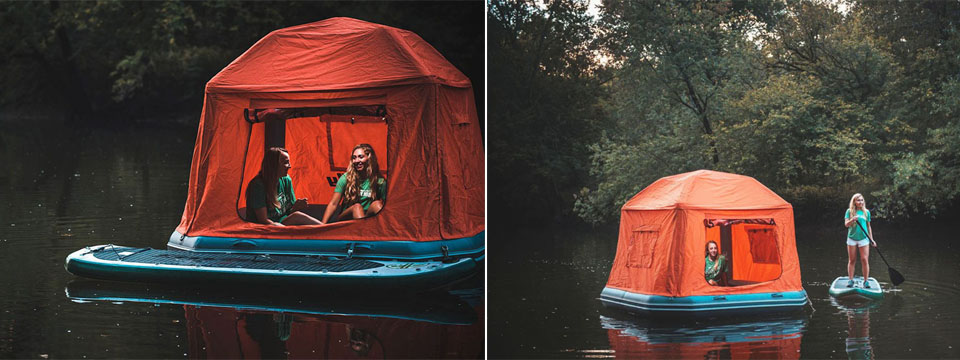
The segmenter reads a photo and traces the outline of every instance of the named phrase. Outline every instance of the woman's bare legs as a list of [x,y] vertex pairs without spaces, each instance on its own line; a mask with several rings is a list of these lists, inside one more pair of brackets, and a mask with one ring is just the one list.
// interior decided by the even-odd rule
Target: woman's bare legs
[[847,267],[848,277],[851,282],[854,278],[854,273],[857,256],[857,245],[850,246],[852,245],[847,245],[848,255],[848,263]]
[[860,256],[864,281],[866,282],[869,277],[869,264],[868,260],[869,256],[869,245],[867,246],[859,247],[860,252]]
[[377,214],[382,208],[382,201],[380,200],[376,200],[374,201],[373,201],[365,212],[365,216],[371,216]]
[[382,200],[374,200],[365,212],[362,205],[358,203],[350,206],[344,210],[339,216],[338,220],[355,219],[360,219],[377,214],[382,208]]
[[300,211],[296,211],[291,214],[285,218],[282,222],[285,225],[318,225],[322,223],[315,218]]
[[357,219],[364,218],[364,212],[363,208],[361,204],[357,203],[357,204],[352,205],[343,210],[343,211],[338,218],[338,220]]

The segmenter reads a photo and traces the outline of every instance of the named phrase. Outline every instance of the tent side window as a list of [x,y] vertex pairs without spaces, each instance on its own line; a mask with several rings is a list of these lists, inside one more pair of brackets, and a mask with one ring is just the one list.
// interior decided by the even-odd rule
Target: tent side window
[[627,267],[636,268],[651,268],[655,248],[659,235],[659,230],[646,227],[635,228],[631,235],[628,253]]

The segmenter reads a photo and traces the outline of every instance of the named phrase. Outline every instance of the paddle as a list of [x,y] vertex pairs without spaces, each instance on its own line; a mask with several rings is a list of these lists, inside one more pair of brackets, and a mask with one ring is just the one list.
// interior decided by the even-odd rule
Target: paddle
[[[890,266],[883,255],[878,246],[874,246],[888,268],[888,273],[891,281],[896,287],[905,281],[904,276],[898,271]],[[859,222],[860,221],[855,221],[860,228],[868,237],[871,241],[875,243],[870,235]]]

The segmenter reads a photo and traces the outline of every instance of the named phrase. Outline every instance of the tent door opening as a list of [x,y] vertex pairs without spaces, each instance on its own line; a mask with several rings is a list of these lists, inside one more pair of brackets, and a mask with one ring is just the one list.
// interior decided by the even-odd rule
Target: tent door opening
[[782,268],[779,250],[777,225],[774,219],[705,219],[706,232],[705,249],[708,242],[713,241],[719,246],[719,252],[727,259],[726,272],[726,286],[740,286],[775,280],[779,278],[782,272]]
[[[260,172],[263,155],[270,147],[281,147],[287,150],[291,159],[291,167],[288,174],[293,181],[294,191],[297,198],[307,198],[310,205],[305,212],[316,218],[321,218],[340,178],[351,164],[350,158],[355,146],[359,144],[369,144],[373,149],[381,175],[387,178],[389,186],[390,156],[388,152],[388,113],[385,105],[359,105],[356,106],[279,108],[291,117],[285,118],[268,117],[262,120],[254,114],[258,112],[252,108],[244,112],[244,117],[251,127],[244,163],[243,176],[237,199],[237,213],[243,220],[249,220],[246,205],[247,188],[250,182]],[[384,207],[388,206],[385,200]]]

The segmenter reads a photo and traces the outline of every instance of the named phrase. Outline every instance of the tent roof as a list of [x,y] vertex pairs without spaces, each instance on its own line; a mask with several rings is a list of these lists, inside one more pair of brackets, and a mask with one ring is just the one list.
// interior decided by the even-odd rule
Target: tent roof
[[708,170],[700,170],[661,178],[644,189],[625,203],[621,210],[649,210],[679,208],[686,209],[745,210],[764,209],[791,208],[790,204],[768,188],[753,178],[747,176]]
[[434,48],[413,32],[350,18],[339,17],[277,30],[269,33],[210,80],[206,89],[209,93],[243,92],[285,92],[357,89],[401,85],[433,83],[457,87],[470,87],[470,80],[451,64]]

